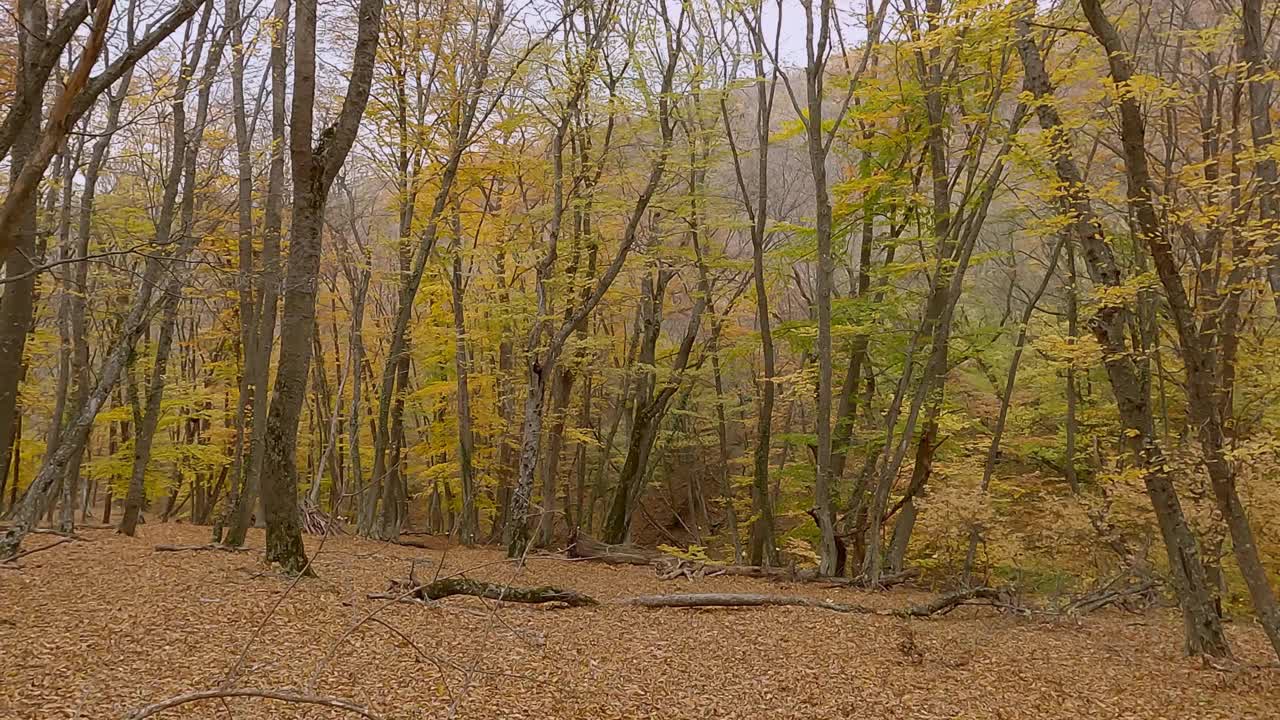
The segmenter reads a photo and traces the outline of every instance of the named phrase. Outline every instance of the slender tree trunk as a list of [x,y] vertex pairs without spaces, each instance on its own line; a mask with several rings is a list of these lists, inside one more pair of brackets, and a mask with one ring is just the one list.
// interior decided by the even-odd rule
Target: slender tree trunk
[[459,527],[459,540],[466,545],[474,545],[479,528],[475,481],[472,464],[474,443],[471,419],[469,379],[470,363],[468,351],[464,307],[464,286],[461,253],[461,217],[456,207],[453,218],[455,242],[450,279],[455,337],[455,357],[457,402],[459,475],[462,492],[462,509]]
[[352,288],[352,323],[350,331],[351,359],[349,363],[352,382],[351,400],[348,427],[351,470],[350,485],[360,493],[361,503],[358,510],[361,523],[364,519],[365,503],[369,501],[363,469],[361,434],[362,390],[364,381],[363,374],[363,330],[364,312],[371,273],[366,267],[360,273]]
[[[586,488],[588,476],[587,455],[587,444],[585,440],[578,440],[575,449],[574,472],[576,480],[574,519],[574,526],[579,527],[590,523],[587,518],[593,510],[586,505]],[[588,371],[583,380],[582,395],[578,419],[578,431],[584,434],[594,427],[592,416],[593,382],[592,376]]]
[[[270,377],[270,359],[275,341],[281,277],[281,241],[283,221],[285,155],[293,138],[286,136],[287,48],[290,0],[274,0],[270,58],[272,112],[271,119],[271,143],[266,200],[263,219],[262,269],[255,292],[255,319],[257,334],[246,355],[245,374],[249,395],[247,412],[250,429],[248,457],[244,462],[244,479],[231,507],[230,527],[224,542],[231,547],[242,547],[256,507],[261,508],[261,490],[266,437],[266,418]],[[264,521],[264,513],[257,512],[257,521]]]
[[[134,534],[145,500],[145,473],[159,420],[180,301],[186,275],[174,268],[170,273],[161,302],[161,322],[157,339],[154,365],[146,397],[145,410],[136,428],[133,464],[119,532],[130,536]],[[184,101],[187,80],[181,81],[174,112],[175,159],[180,157],[183,167],[180,221],[182,237],[195,236],[194,219],[197,160],[207,119],[212,81],[221,64],[221,55],[230,28],[225,28],[219,31],[211,46],[199,89],[195,122],[191,131],[185,127],[185,112],[180,109]],[[190,78],[202,55],[212,9],[212,4],[206,4],[183,77]],[[161,223],[173,220],[162,215]]]
[[[45,452],[54,452],[60,437],[59,431],[66,415],[66,406],[72,368],[73,340],[70,336],[69,297],[73,293],[71,281],[72,268],[65,268],[65,272],[58,278],[62,296],[59,303],[57,321],[59,333],[58,376],[55,392],[54,411],[51,416],[49,438]],[[70,239],[72,193],[74,184],[74,175],[80,168],[83,143],[81,139],[75,152],[65,151],[62,162],[62,184],[58,230],[60,259],[75,258],[75,252]],[[70,482],[71,478],[63,478],[58,528],[62,532],[72,532],[74,528],[74,516],[76,487]]]
[[[1029,325],[1039,302],[1055,274],[1060,253],[1067,241],[1065,235],[1055,243],[1044,275],[1021,315],[1012,355],[1003,386],[999,391],[999,408],[987,454],[979,489],[985,500],[1000,454],[1000,446],[1014,392],[1020,362],[1027,340]],[[964,573],[967,578],[971,570],[972,562],[981,533],[981,528],[976,522],[971,529]]]
[[[553,371],[566,342],[580,322],[594,311],[621,270],[636,240],[640,225],[664,175],[674,135],[674,126],[671,115],[671,95],[675,70],[683,52],[684,34],[676,33],[668,21],[666,28],[670,48],[657,95],[659,128],[661,140],[646,183],[633,205],[621,238],[620,246],[601,276],[596,281],[590,293],[585,295],[574,312],[551,337],[545,350],[535,353],[528,363],[529,380],[522,434],[520,467],[511,501],[508,524],[503,535],[509,558],[523,557],[528,545],[527,513],[531,500],[538,457],[547,374]],[[540,317],[547,312],[545,281],[555,260],[559,228],[565,206],[562,185],[562,148],[569,114],[562,118],[553,146],[552,155],[555,171],[553,218],[549,232],[550,250],[538,264],[538,307]],[[538,347],[542,329],[541,323],[536,323],[531,336],[530,347]]]
[[[1185,648],[1189,653],[1222,656],[1231,654],[1206,579],[1194,536],[1187,523],[1162,450],[1154,434],[1151,409],[1143,390],[1125,337],[1126,309],[1116,305],[1102,305],[1088,323],[1103,352],[1105,366],[1126,433],[1126,444],[1137,465],[1145,470],[1144,483],[1156,515],[1167,552],[1173,588],[1183,612]],[[1030,25],[1025,19],[1018,21],[1018,50],[1024,67],[1025,85],[1038,101],[1035,108],[1041,128],[1050,136],[1053,164],[1064,189],[1059,201],[1065,214],[1074,219],[1070,229],[1081,248],[1093,283],[1118,288],[1122,282],[1116,260],[1092,207],[1081,174],[1070,152],[1070,139],[1052,102],[1053,92],[1039,49],[1030,35]]]
[[[1076,469],[1076,447],[1078,430],[1077,409],[1078,393],[1075,362],[1073,357],[1069,362],[1065,371],[1066,414],[1065,425],[1064,476],[1074,494],[1078,495],[1080,490]],[[1078,343],[1079,323],[1075,253],[1075,245],[1069,235],[1066,248],[1068,277],[1067,298],[1068,341],[1074,346]]]
[[1270,259],[1266,272],[1277,314],[1280,315],[1280,180],[1274,155],[1269,151],[1274,139],[1271,121],[1272,71],[1273,67],[1266,55],[1266,44],[1274,18],[1269,17],[1264,21],[1262,10],[1263,0],[1241,0],[1242,35],[1241,56],[1246,65],[1250,126],[1256,160],[1254,165],[1260,218],[1267,226],[1266,233],[1267,249]]
[[252,140],[245,107],[244,72],[245,63],[241,0],[225,0],[225,23],[231,28],[232,60],[230,68],[232,83],[232,106],[237,162],[237,243],[238,247],[237,292],[240,333],[239,348],[242,359],[235,416],[235,436],[232,451],[232,468],[227,506],[214,528],[214,541],[221,541],[224,526],[236,513],[246,481],[251,430],[254,388],[250,370],[258,355],[256,346],[259,332],[259,298],[255,293],[253,169],[250,153]]
[[[1221,318],[1203,331],[1196,323],[1193,309],[1182,284],[1181,263],[1176,259],[1156,211],[1146,154],[1145,123],[1137,101],[1130,95],[1120,99],[1121,134],[1128,185],[1128,201],[1140,234],[1150,252],[1174,323],[1184,362],[1189,420],[1197,427],[1202,452],[1217,504],[1230,532],[1235,558],[1247,585],[1259,620],[1275,651],[1280,655],[1280,608],[1257,549],[1253,531],[1235,488],[1235,474],[1225,446],[1223,408],[1216,400],[1222,389],[1218,384],[1217,351],[1222,339],[1235,334],[1234,318]],[[1118,33],[1104,14],[1098,0],[1082,0],[1082,6],[1095,36],[1107,52],[1112,80],[1121,86],[1131,82],[1131,69]],[[1237,273],[1232,273],[1229,292],[1238,295]]]
[[[920,404],[928,398],[924,428],[918,450],[925,449],[924,439],[935,426],[943,398],[941,389],[949,363],[950,314],[954,306],[951,289],[956,276],[963,278],[963,267],[951,267],[956,245],[952,232],[951,190],[942,83],[942,49],[936,46],[915,50],[916,70],[925,89],[925,104],[928,126],[926,145],[929,163],[928,169],[932,190],[932,233],[936,244],[937,261],[922,324],[922,336],[930,339],[931,347],[898,449],[892,461],[888,461],[893,442],[885,444],[886,461],[873,497],[866,534],[866,553],[862,572],[869,582],[878,582],[882,571],[880,522],[887,505],[888,494],[896,477],[906,445],[914,432],[914,424]],[[926,0],[926,13],[936,22],[940,22],[941,0]],[[919,35],[918,19],[913,11],[908,17],[913,31]],[[932,462],[931,449],[923,459],[927,465]]]

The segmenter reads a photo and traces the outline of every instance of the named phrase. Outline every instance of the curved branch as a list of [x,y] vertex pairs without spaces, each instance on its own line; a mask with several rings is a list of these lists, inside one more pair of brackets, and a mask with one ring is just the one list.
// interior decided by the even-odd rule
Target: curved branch
[[198,691],[172,697],[139,709],[126,716],[126,720],[142,720],[169,709],[193,702],[210,699],[237,697],[252,697],[269,699],[298,704],[316,705],[340,709],[363,717],[369,720],[383,720],[378,716],[363,706],[338,698],[313,695],[286,690],[280,690],[245,688],[235,688]]

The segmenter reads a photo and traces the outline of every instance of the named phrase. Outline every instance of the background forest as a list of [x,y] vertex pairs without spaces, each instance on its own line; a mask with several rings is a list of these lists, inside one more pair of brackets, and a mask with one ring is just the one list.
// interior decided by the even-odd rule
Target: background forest
[[33,527],[174,521],[211,526],[216,542],[241,546],[254,524],[267,527],[267,557],[293,573],[310,573],[301,535],[339,530],[391,541],[412,529],[506,547],[513,558],[585,536],[609,545],[663,546],[681,558],[765,567],[795,566],[873,586],[917,572],[939,583],[1006,583],[1051,594],[1083,590],[1121,573],[1160,578],[1183,612],[1186,650],[1228,655],[1221,616],[1253,613],[1278,651],[1280,375],[1271,364],[1280,348],[1280,149],[1274,143],[1280,4],[1258,0],[989,1],[487,0],[99,0],[94,4],[20,0],[0,20],[0,155],[8,170],[1,216],[0,507],[7,516],[0,557],[13,557]]

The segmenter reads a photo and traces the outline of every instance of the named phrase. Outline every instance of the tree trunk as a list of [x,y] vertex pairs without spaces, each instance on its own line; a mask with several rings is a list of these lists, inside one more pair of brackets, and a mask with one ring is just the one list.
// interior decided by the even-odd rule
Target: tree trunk
[[[54,452],[59,438],[59,430],[66,416],[67,395],[72,373],[73,340],[70,336],[69,307],[69,297],[72,292],[71,277],[73,268],[67,267],[58,278],[61,294],[58,311],[59,346],[57,380],[55,392],[54,410],[51,416],[49,437],[45,452]],[[59,259],[75,258],[75,250],[71,246],[70,234],[72,194],[75,173],[80,169],[83,144],[81,139],[75,152],[65,151],[62,160],[62,183],[58,234]],[[73,532],[76,487],[71,484],[70,479],[63,477],[58,528],[62,532]]]
[[[36,254],[37,198],[35,192],[30,192],[4,219],[13,225],[0,230],[0,235],[14,238],[11,247],[0,241],[0,261],[5,267],[7,280],[0,298],[0,467],[8,468],[11,450],[9,444],[18,414],[18,389],[25,372],[24,351],[34,312],[35,275],[30,274]],[[48,33],[48,17],[43,0],[22,0],[18,5],[18,61],[15,83],[25,84],[38,72],[45,38]],[[21,119],[21,129],[13,140],[9,163],[11,196],[28,162],[39,160],[34,158],[41,135],[42,104],[38,99],[27,108],[27,117]]]
[[281,319],[280,358],[267,417],[262,487],[267,529],[266,560],[280,564],[287,573],[310,573],[302,542],[297,493],[296,446],[300,416],[305,396],[315,328],[315,305],[321,249],[321,229],[327,193],[351,149],[369,97],[383,6],[382,0],[361,0],[358,9],[358,25],[351,75],[338,117],[312,147],[316,62],[316,0],[300,0],[296,3],[295,57],[290,146],[294,186],[292,230]]
[[[524,556],[528,543],[527,517],[537,463],[547,374],[553,371],[566,342],[577,326],[594,311],[622,269],[636,239],[640,224],[665,173],[674,134],[671,101],[674,73],[683,53],[684,36],[668,23],[665,27],[670,48],[657,95],[660,144],[645,185],[634,202],[623,232],[619,248],[588,294],[584,295],[574,312],[551,337],[546,350],[534,354],[528,365],[529,381],[522,435],[520,470],[512,497],[507,528],[504,532],[509,557],[518,558]],[[550,249],[538,264],[538,307],[540,315],[547,312],[545,281],[556,258],[556,242],[565,205],[562,184],[562,147],[568,119],[568,114],[562,118],[553,146],[552,157],[555,168],[553,219],[549,233]],[[537,347],[541,334],[541,323],[535,323],[529,347]]]
[[[1234,313],[1230,311],[1203,330],[1196,327],[1194,312],[1182,283],[1180,261],[1175,258],[1156,210],[1146,155],[1144,121],[1136,100],[1129,96],[1119,100],[1129,206],[1151,255],[1175,324],[1184,362],[1189,420],[1198,428],[1201,447],[1216,500],[1232,536],[1233,550],[1262,625],[1275,651],[1280,655],[1280,609],[1259,556],[1251,527],[1235,489],[1235,475],[1226,452],[1221,409],[1216,397],[1224,389],[1218,385],[1217,350],[1223,339],[1235,335]],[[1118,34],[1096,0],[1084,0],[1083,7],[1095,36],[1107,52],[1113,81],[1122,85],[1131,81],[1131,69]],[[1230,293],[1239,294],[1238,282],[1243,280],[1236,271],[1229,280]]]
[[[1205,576],[1194,537],[1186,521],[1162,451],[1154,435],[1151,408],[1145,396],[1125,337],[1126,309],[1115,305],[1102,305],[1088,323],[1103,352],[1105,366],[1121,418],[1126,428],[1126,444],[1137,465],[1145,470],[1144,484],[1155,512],[1168,556],[1173,588],[1183,612],[1185,648],[1189,653],[1222,656],[1231,654]],[[1096,284],[1118,288],[1122,283],[1116,260],[1093,209],[1080,172],[1070,153],[1070,137],[1052,103],[1053,93],[1040,51],[1031,37],[1029,22],[1019,19],[1017,26],[1019,37],[1018,50],[1024,67],[1025,85],[1038,101],[1035,108],[1041,128],[1049,135],[1053,164],[1064,189],[1059,199],[1063,212],[1073,219],[1070,230],[1083,251],[1089,273]],[[1082,0],[1086,7],[1094,0]],[[1101,10],[1094,4],[1095,16]]]
[[[1065,371],[1066,414],[1065,421],[1064,476],[1074,494],[1078,496],[1080,489],[1076,469],[1076,447],[1078,430],[1077,409],[1078,390],[1077,386],[1075,360],[1071,358]],[[1075,253],[1075,244],[1068,235],[1067,249],[1067,262],[1068,276],[1067,299],[1068,341],[1074,346],[1078,343],[1079,323]]]
[[[162,316],[144,413],[136,428],[133,464],[119,532],[130,536],[134,534],[145,500],[145,473],[160,415],[178,311],[186,275],[175,268],[171,272],[161,300]],[[212,3],[206,3],[201,20],[176,97],[174,112],[174,159],[182,164],[182,196],[180,216],[182,237],[195,236],[194,219],[197,157],[201,146],[208,110],[213,77],[218,70],[229,28],[222,29],[212,43],[199,89],[195,122],[191,131],[186,128],[183,107],[186,85],[202,55],[212,8]],[[160,223],[167,226],[173,220],[171,204],[161,213]],[[180,180],[171,176],[170,181]]]
[[256,345],[259,331],[258,302],[262,299],[255,296],[254,226],[253,169],[250,153],[252,140],[245,109],[244,71],[245,63],[241,0],[226,0],[224,13],[227,26],[231,28],[232,61],[230,71],[232,82],[232,108],[237,160],[237,243],[238,247],[237,294],[240,333],[238,345],[242,359],[234,424],[235,433],[232,451],[232,470],[226,511],[219,517],[214,531],[215,541],[221,541],[224,523],[235,514],[248,469],[248,451],[252,444],[250,437],[251,429],[254,386],[250,379],[250,365],[258,355]]
[[1256,158],[1254,168],[1260,219],[1271,226],[1266,235],[1267,251],[1271,257],[1266,272],[1277,314],[1280,314],[1280,231],[1274,225],[1280,221],[1280,180],[1278,176],[1276,159],[1270,151],[1274,138],[1271,122],[1272,64],[1266,55],[1266,41],[1271,31],[1269,17],[1265,26],[1262,14],[1262,0],[1241,0],[1242,40],[1240,46],[1241,58],[1246,64],[1250,125],[1253,147]]
[[458,211],[455,207],[454,220],[455,247],[452,260],[451,285],[455,338],[455,357],[457,402],[459,475],[462,492],[462,509],[459,527],[459,539],[465,545],[474,545],[479,528],[475,481],[472,465],[473,448],[474,444],[471,420],[469,378],[470,364],[463,302],[465,289],[463,279],[461,253],[461,219]]
[[[244,479],[230,506],[230,527],[224,542],[231,547],[242,547],[256,507],[262,508],[262,475],[264,465],[271,353],[275,342],[281,278],[280,254],[283,219],[285,154],[290,151],[291,138],[286,135],[287,42],[290,0],[274,0],[273,21],[280,32],[272,33],[269,63],[272,89],[271,142],[266,199],[263,220],[262,268],[255,291],[255,319],[257,335],[246,351],[245,375],[248,400],[247,414],[250,421],[248,456],[243,462]],[[262,523],[265,513],[257,512],[257,520]]]

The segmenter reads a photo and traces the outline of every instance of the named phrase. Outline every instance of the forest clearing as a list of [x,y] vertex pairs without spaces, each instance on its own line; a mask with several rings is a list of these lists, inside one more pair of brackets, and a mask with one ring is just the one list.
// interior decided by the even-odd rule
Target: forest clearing
[[[1035,618],[977,606],[928,620],[840,614],[809,608],[650,609],[608,606],[577,608],[488,603],[462,596],[427,606],[367,599],[418,561],[419,573],[459,574],[500,583],[572,587],[603,600],[658,592],[785,593],[893,608],[919,602],[929,595],[915,589],[876,593],[737,577],[661,580],[645,568],[532,556],[521,570],[495,550],[449,547],[444,538],[430,538],[431,551],[345,536],[307,539],[318,577],[296,583],[264,566],[257,552],[154,552],[154,544],[199,544],[208,539],[206,529],[152,523],[130,539],[99,530],[24,560],[24,570],[0,572],[0,717],[122,719],[144,706],[193,691],[233,688],[299,689],[352,702],[386,720],[429,718],[835,718],[1274,718],[1280,698],[1280,670],[1250,666],[1269,658],[1263,634],[1242,621],[1229,628],[1240,664],[1214,669],[1180,654],[1176,614],[1163,609],[1137,615],[1109,609],[1080,618]],[[358,718],[346,712],[258,698],[190,703],[156,718]],[[253,532],[248,545],[259,548],[263,535]]]

